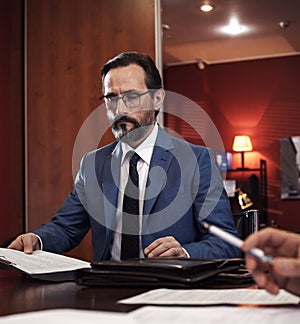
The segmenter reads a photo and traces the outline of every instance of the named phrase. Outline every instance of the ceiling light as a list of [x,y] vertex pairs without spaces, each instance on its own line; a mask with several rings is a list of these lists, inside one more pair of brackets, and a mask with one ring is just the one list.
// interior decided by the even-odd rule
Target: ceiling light
[[214,9],[212,5],[208,3],[206,3],[200,6],[201,11],[205,12],[209,12],[213,10]]
[[205,63],[202,59],[198,59],[197,62],[197,66],[199,70],[204,70],[205,68]]
[[280,21],[279,24],[280,28],[285,29],[289,27],[290,25],[290,21],[284,20],[285,21]]
[[230,21],[229,25],[226,26],[222,28],[222,31],[229,34],[233,35],[237,35],[241,33],[246,31],[247,28],[244,26],[240,25],[237,19],[236,18],[232,18]]

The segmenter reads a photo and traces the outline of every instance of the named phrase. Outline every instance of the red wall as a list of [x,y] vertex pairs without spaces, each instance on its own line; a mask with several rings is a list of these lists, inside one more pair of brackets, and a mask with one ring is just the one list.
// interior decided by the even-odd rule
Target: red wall
[[[280,200],[280,154],[279,139],[283,137],[300,136],[300,55],[286,57],[210,65],[203,70],[199,70],[194,64],[166,68],[165,73],[165,88],[183,95],[198,103],[210,116],[217,128],[223,140],[226,152],[231,150],[234,135],[241,134],[251,135],[254,151],[245,154],[245,160],[248,167],[257,167],[261,158],[267,160],[268,184],[268,221],[273,220],[282,228],[296,231],[300,231],[300,200]],[[238,167],[240,163],[240,154],[233,154],[233,167]],[[168,115],[165,122],[168,123]]]

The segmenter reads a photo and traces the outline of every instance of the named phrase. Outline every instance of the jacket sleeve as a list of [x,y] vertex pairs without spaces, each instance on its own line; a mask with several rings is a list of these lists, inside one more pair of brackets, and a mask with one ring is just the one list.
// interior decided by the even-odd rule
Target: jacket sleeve
[[207,231],[200,223],[204,220],[210,224],[212,224],[233,235],[238,236],[233,217],[230,208],[230,203],[223,185],[223,182],[215,161],[213,153],[210,149],[205,149],[198,153],[198,163],[200,179],[194,184],[195,198],[193,205],[193,211],[195,220],[200,232],[200,241],[183,244],[184,247],[192,258],[232,258],[241,256],[241,251],[237,248],[225,242]]

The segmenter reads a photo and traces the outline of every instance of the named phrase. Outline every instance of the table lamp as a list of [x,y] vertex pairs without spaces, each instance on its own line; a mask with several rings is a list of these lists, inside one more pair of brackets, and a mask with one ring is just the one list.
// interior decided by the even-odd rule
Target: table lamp
[[242,167],[237,169],[245,169],[244,164],[244,152],[251,151],[253,149],[250,137],[246,135],[238,135],[234,137],[233,145],[232,149],[236,152],[241,152],[241,157]]

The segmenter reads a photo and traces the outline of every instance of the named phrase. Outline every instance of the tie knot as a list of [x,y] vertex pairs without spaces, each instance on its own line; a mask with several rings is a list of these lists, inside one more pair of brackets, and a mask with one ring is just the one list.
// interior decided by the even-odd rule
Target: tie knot
[[137,165],[137,163],[140,158],[140,156],[136,153],[135,153],[132,151],[131,150],[128,154],[130,158],[130,159],[129,163],[131,167],[136,167]]

